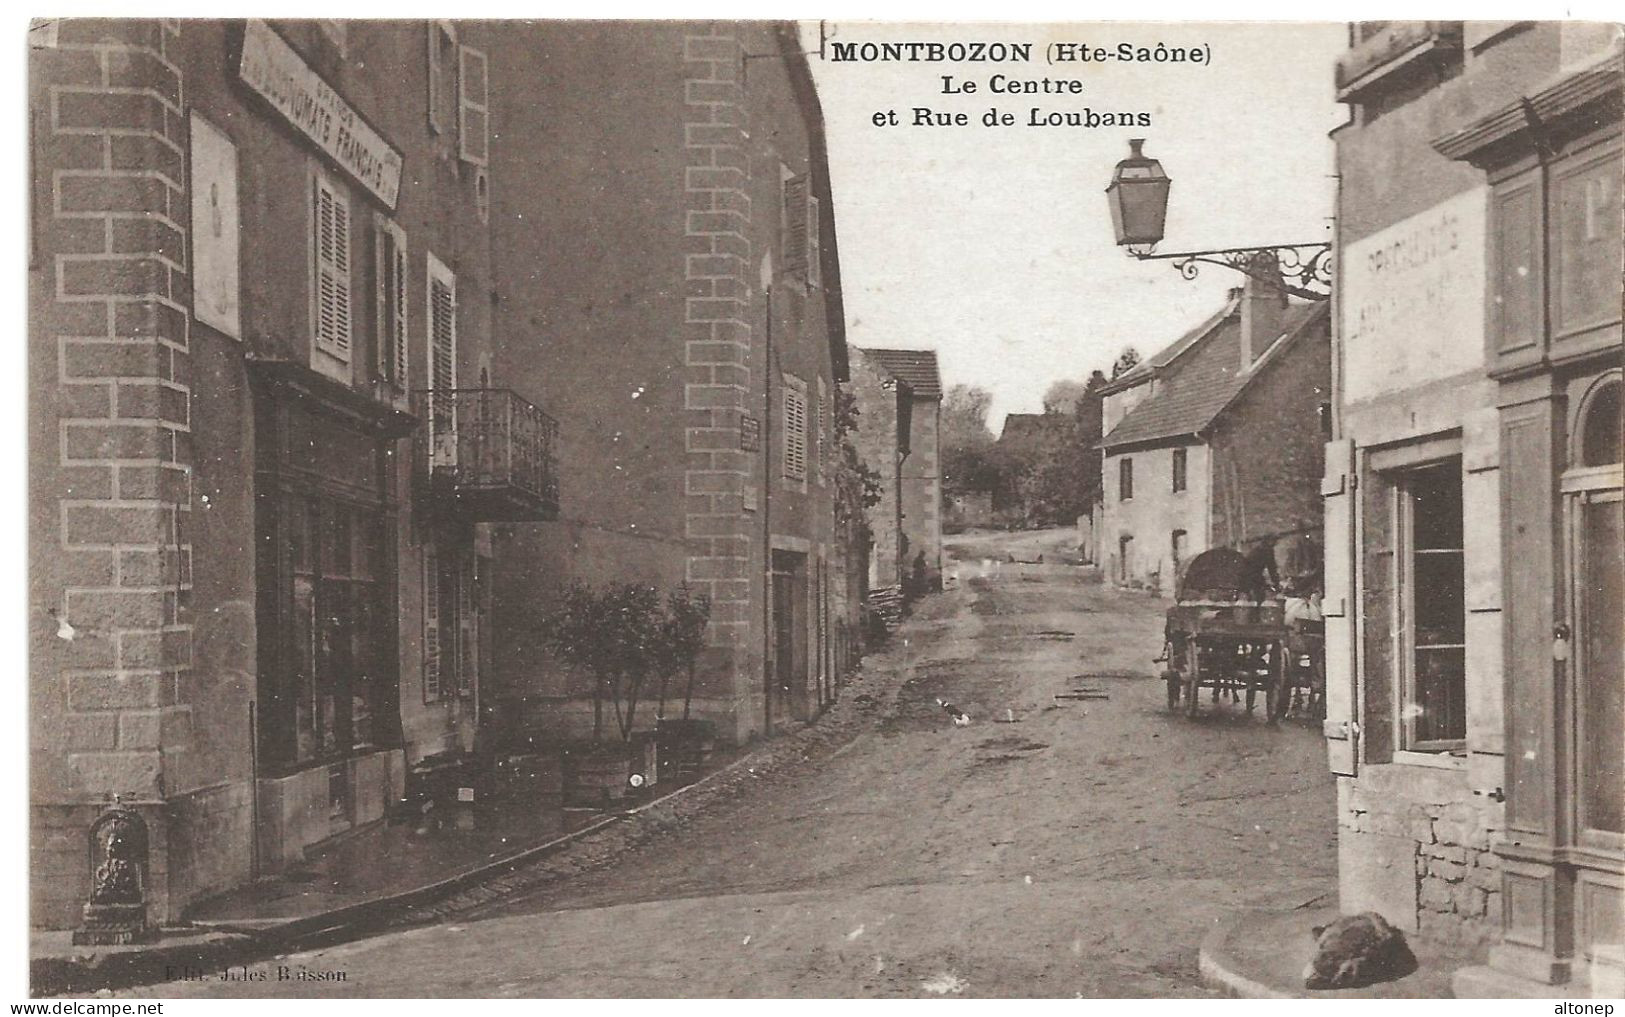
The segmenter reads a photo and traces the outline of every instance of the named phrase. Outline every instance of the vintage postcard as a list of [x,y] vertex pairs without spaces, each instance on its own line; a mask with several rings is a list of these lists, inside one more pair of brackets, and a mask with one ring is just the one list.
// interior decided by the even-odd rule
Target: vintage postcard
[[1622,151],[1625,45],[1619,25],[1580,21],[909,23],[866,21],[294,19],[36,18],[27,34],[28,990],[38,997],[115,996],[145,1014],[173,999],[492,997],[1541,999],[1605,1017],[1625,991],[1625,547],[1621,457]]

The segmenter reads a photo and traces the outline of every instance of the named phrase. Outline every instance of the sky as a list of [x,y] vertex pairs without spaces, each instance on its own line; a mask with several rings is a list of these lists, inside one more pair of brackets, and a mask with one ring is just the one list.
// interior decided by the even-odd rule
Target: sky
[[[1330,131],[1347,118],[1333,96],[1333,62],[1346,47],[1346,24],[903,24],[854,21],[823,23],[828,42],[1032,42],[1033,60],[1007,63],[862,63],[810,57],[825,116],[849,344],[937,349],[946,384],[973,383],[993,392],[990,424],[997,433],[1007,412],[1039,412],[1049,383],[1107,369],[1125,345],[1150,355],[1217,310],[1241,276],[1218,266],[1203,266],[1196,280],[1186,282],[1168,262],[1136,262],[1115,246],[1104,190],[1131,137],[1140,137],[1173,181],[1162,252],[1329,240],[1335,189]],[[1212,63],[1045,63],[1049,41],[1131,46],[1208,47]],[[1148,112],[1151,126],[1025,127],[1033,109]],[[993,74],[1022,79],[1081,80],[1083,94],[990,94]],[[971,127],[908,126],[914,107],[971,114]],[[993,106],[1016,115],[1016,127],[979,127],[980,117]],[[976,93],[943,94],[942,75],[976,83]],[[896,109],[901,126],[875,126],[874,114]],[[816,51],[821,26],[809,22],[802,35]]]

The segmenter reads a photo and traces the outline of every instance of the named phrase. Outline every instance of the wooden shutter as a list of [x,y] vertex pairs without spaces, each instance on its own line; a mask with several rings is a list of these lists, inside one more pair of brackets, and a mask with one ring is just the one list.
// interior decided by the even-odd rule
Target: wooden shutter
[[442,668],[440,637],[440,617],[438,557],[432,544],[424,547],[424,632],[423,655],[423,694],[425,702],[440,700]]
[[456,386],[456,312],[455,278],[447,267],[430,255],[428,260],[427,327],[428,348],[427,353],[428,386],[430,390],[430,430],[432,462],[436,465],[456,465],[455,412],[454,397],[450,394]]
[[826,389],[821,376],[817,380],[817,388],[814,406],[815,471],[817,480],[820,484],[826,482],[828,469],[826,458],[825,419],[825,404]]
[[807,201],[807,280],[810,287],[822,287],[821,261],[820,205],[817,197],[809,195]]
[[1326,739],[1329,766],[1334,774],[1353,775],[1357,772],[1358,740],[1354,612],[1355,487],[1356,483],[1354,446],[1351,440],[1330,441],[1325,447],[1325,465],[1322,486],[1325,543],[1323,608],[1325,632],[1324,649],[1326,676],[1324,735]]
[[807,412],[805,391],[795,385],[785,384],[783,400],[784,432],[784,456],[783,471],[785,477],[794,480],[805,481],[807,473]]
[[318,347],[343,360],[349,360],[351,347],[350,210],[348,198],[319,173],[315,178],[313,197],[314,214],[312,242],[315,254],[314,338]]
[[473,696],[478,673],[478,627],[477,616],[478,594],[476,587],[475,557],[471,552],[461,555],[457,572],[458,606],[458,654],[459,658],[457,694],[461,699]]
[[459,135],[459,154],[463,160],[477,166],[487,166],[489,140],[488,59],[484,52],[469,46],[460,46],[459,51],[459,109],[458,113]]
[[809,247],[808,230],[809,196],[806,176],[797,176],[785,180],[783,185],[784,207],[784,230],[782,252],[786,275],[803,280],[807,278],[808,265],[807,258]]
[[395,223],[380,222],[377,232],[377,287],[376,298],[378,311],[377,354],[379,375],[391,382],[396,389],[405,390],[408,386],[408,301],[408,265],[404,232]]
[[447,56],[456,52],[454,30],[449,22],[432,20],[427,23],[427,49],[428,83],[427,106],[428,122],[431,132],[441,133],[447,129],[444,107],[448,105],[451,92],[449,77],[451,69],[447,63]]

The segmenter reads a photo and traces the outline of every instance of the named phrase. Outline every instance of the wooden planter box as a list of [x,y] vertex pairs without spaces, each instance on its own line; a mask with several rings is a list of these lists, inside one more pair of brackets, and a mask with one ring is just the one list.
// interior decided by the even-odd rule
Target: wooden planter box
[[642,761],[642,749],[625,742],[613,741],[594,746],[585,744],[566,748],[563,755],[563,797],[566,804],[595,806],[623,799],[631,789],[630,778]]
[[657,722],[657,738],[661,748],[659,763],[664,774],[671,775],[693,771],[708,762],[715,749],[716,741],[715,725],[709,720],[663,719]]

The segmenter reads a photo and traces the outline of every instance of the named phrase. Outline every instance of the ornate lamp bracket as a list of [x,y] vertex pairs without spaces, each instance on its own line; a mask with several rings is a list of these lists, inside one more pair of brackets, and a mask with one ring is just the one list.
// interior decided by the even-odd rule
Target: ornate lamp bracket
[[1185,279],[1192,280],[1198,276],[1200,264],[1216,265],[1237,271],[1276,287],[1285,293],[1310,301],[1321,301],[1329,298],[1332,280],[1332,259],[1330,243],[1318,243],[1157,254],[1146,246],[1129,246],[1129,254],[1140,260],[1170,260]]

